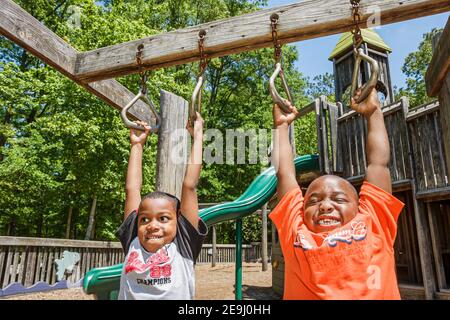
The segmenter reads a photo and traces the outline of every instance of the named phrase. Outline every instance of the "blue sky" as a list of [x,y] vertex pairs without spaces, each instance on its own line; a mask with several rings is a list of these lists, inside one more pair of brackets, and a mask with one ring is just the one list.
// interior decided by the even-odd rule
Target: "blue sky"
[[[435,15],[403,22],[399,23],[385,25],[376,30],[386,43],[393,50],[389,57],[393,86],[401,87],[405,87],[405,77],[402,72],[401,68],[407,55],[412,52],[417,50],[419,44],[422,40],[424,34],[436,27],[444,28],[450,13],[442,13],[444,14]],[[303,74],[312,78],[316,75],[322,74],[326,72],[333,73],[333,63],[327,59],[340,38],[339,34],[330,36],[293,43],[298,49],[300,57],[297,63],[297,67]],[[268,0],[269,8],[291,4],[301,1],[285,0]]]

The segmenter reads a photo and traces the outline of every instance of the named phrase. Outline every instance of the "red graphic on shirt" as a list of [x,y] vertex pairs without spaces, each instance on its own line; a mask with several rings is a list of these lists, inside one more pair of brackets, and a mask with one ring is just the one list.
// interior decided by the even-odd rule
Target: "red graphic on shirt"
[[161,265],[169,261],[169,257],[166,249],[162,248],[155,253],[149,257],[145,263],[140,259],[137,251],[132,251],[129,256],[126,262],[125,270],[125,274],[135,271],[139,273],[145,272],[149,270],[149,275],[151,278],[170,277],[171,275],[171,264]]

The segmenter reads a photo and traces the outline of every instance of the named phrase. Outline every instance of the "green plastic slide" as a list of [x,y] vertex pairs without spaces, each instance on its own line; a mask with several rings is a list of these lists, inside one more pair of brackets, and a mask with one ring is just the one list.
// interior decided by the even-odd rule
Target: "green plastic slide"
[[[255,212],[271,199],[276,192],[277,180],[275,169],[272,166],[263,172],[254,180],[243,194],[236,200],[200,210],[199,215],[208,227],[224,221],[242,218]],[[112,300],[117,299],[118,292],[120,284],[120,277],[123,264],[119,264],[112,266],[92,269],[85,275],[83,287],[86,294],[95,294],[98,299],[105,300]],[[297,173],[304,173],[319,170],[319,161],[317,155],[308,155],[298,157],[294,160],[295,168]]]

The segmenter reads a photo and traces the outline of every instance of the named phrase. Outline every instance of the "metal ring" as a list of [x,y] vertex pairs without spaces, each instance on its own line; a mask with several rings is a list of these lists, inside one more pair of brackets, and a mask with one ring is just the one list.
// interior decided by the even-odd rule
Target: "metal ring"
[[148,103],[150,111],[152,112],[156,119],[155,126],[152,127],[150,123],[150,131],[154,133],[158,132],[161,124],[161,119],[153,103],[149,98],[146,93],[139,89],[139,93],[121,110],[121,117],[126,127],[137,130],[144,131],[146,129],[142,126],[129,120],[127,116],[128,110],[140,99]]
[[369,95],[372,90],[377,84],[379,71],[379,67],[377,61],[364,53],[363,48],[354,49],[355,57],[355,63],[352,78],[351,93],[351,97],[354,97],[355,93],[357,89],[360,65],[362,60],[369,62],[371,70],[371,75],[369,81],[365,84],[361,86],[361,93],[358,99],[355,100],[356,103],[359,103],[365,100]]
[[288,101],[293,105],[293,101],[291,95],[290,90],[286,81],[283,70],[282,71],[281,63],[277,62],[279,63],[276,63],[276,67],[274,72],[270,78],[269,83],[269,91],[271,95],[274,102],[275,103],[286,113],[290,113],[291,112],[288,105],[285,102],[286,99],[282,98],[278,92],[275,86],[275,80],[278,75],[279,75],[282,81],[283,86],[284,90],[288,97]]
[[[191,102],[189,105],[189,121],[192,126],[197,117],[195,112],[200,112],[201,100],[201,90],[204,80],[203,75],[201,75],[198,79],[196,86],[194,90],[191,98]],[[196,102],[197,99],[197,104]]]

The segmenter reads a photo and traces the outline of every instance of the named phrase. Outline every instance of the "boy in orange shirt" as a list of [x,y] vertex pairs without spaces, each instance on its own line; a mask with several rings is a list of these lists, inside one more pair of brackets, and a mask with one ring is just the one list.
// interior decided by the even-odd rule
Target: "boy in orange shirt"
[[[374,88],[369,97],[363,102],[357,105],[352,98],[352,109],[366,117],[368,125],[368,132],[366,144],[368,166],[365,179],[358,195],[354,187],[347,181],[337,176],[327,175],[315,179],[309,186],[304,197],[297,183],[292,151],[288,135],[288,126],[295,118],[298,112],[292,105],[290,114],[283,114],[278,106],[274,105],[273,114],[275,126],[273,160],[278,179],[277,194],[279,203],[269,216],[276,226],[285,262],[284,299],[400,299],[395,270],[395,263],[393,247],[397,228],[397,218],[405,204],[393,197],[389,167],[389,143],[382,113],[376,90]],[[355,99],[361,92],[357,91]]]

